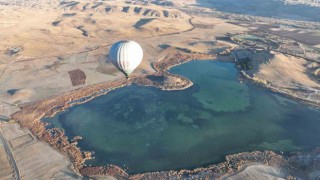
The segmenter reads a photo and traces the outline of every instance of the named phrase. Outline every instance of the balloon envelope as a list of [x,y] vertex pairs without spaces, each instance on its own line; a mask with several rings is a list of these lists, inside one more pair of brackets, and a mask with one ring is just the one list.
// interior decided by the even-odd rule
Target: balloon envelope
[[121,71],[128,77],[138,66],[141,62],[143,57],[143,51],[140,45],[137,43],[133,41],[119,41],[114,44],[111,48],[109,53],[109,57],[114,65],[116,67]]

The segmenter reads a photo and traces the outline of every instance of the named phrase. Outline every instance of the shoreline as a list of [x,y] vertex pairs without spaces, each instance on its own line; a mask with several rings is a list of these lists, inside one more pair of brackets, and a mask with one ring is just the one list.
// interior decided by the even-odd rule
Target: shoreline
[[[113,90],[119,88],[133,84],[137,84],[143,86],[151,86],[165,90],[181,90],[190,87],[193,83],[189,80],[179,75],[172,74],[166,71],[168,69],[172,67],[192,60],[209,59],[214,59],[215,55],[201,54],[191,54],[180,52],[168,53],[164,59],[165,60],[158,61],[153,64],[156,71],[156,73],[149,75],[132,76],[130,79],[120,79],[115,81],[98,84],[78,89],[60,96],[54,96],[49,98],[25,105],[17,112],[10,116],[23,127],[27,128],[39,139],[51,145],[55,149],[68,156],[71,160],[73,164],[72,170],[73,168],[77,174],[80,174],[80,170],[83,168],[85,160],[91,159],[91,152],[82,152],[77,145],[78,138],[68,140],[63,131],[57,128],[47,129],[46,128],[47,123],[40,121],[44,117],[52,117],[57,113],[65,110],[72,106],[85,103],[98,96],[104,95]],[[125,172],[120,168],[112,165],[107,169],[119,169],[116,171]],[[161,81],[156,81],[152,80],[152,77],[160,77]]]
[[[225,156],[227,161],[221,163],[210,165],[204,168],[196,168],[192,170],[175,170],[156,172],[151,172],[129,175],[121,168],[115,165],[110,165],[93,167],[85,166],[85,161],[91,158],[91,152],[82,151],[77,145],[77,141],[82,138],[76,137],[70,140],[65,136],[64,131],[57,128],[46,129],[47,123],[40,121],[44,117],[52,117],[57,113],[65,110],[72,106],[85,103],[96,97],[106,94],[115,89],[135,84],[142,86],[150,86],[169,91],[174,90],[182,90],[194,85],[190,80],[180,75],[168,73],[168,70],[172,67],[194,60],[205,60],[216,59],[218,56],[207,54],[196,54],[186,53],[179,51],[172,52],[170,48],[161,53],[165,55],[152,64],[156,72],[152,74],[142,75],[136,75],[127,80],[121,79],[115,81],[98,84],[78,89],[60,96],[55,96],[22,106],[20,111],[14,113],[11,117],[18,122],[22,127],[26,127],[41,140],[47,142],[52,147],[70,158],[73,164],[72,168],[78,175],[87,176],[104,176],[109,175],[121,179],[139,179],[162,178],[180,178],[192,176],[199,178],[203,175],[217,178],[233,174],[240,172],[242,165],[247,165],[257,163],[267,165],[275,160],[277,166],[282,164],[286,157],[278,154],[272,151],[262,151],[247,152]],[[273,89],[247,77],[240,71],[241,75],[251,82],[258,85],[274,91]],[[279,92],[278,93],[288,96],[292,99],[295,97]],[[233,163],[228,160],[231,158],[235,158]],[[315,151],[320,155],[320,150],[316,149]],[[301,102],[302,99],[295,99]]]
[[208,7],[195,6],[193,10],[190,10],[184,7],[179,7],[180,10],[187,13],[188,14],[201,14],[204,16],[211,16],[223,19],[231,20],[235,21],[252,22],[264,23],[268,23],[287,26],[291,26],[297,28],[302,28],[302,29],[306,28],[310,29],[319,30],[320,28],[320,24],[318,21],[310,20],[296,20],[285,18],[281,18],[262,16],[246,14],[237,13],[233,12],[227,12]]
[[304,104],[309,105],[316,108],[320,108],[320,102],[318,102],[312,101],[302,97],[299,97],[297,94],[296,96],[293,94],[289,92],[283,91],[280,90],[282,89],[273,86],[269,83],[253,77],[250,77],[245,71],[241,70],[239,70],[239,71],[241,75],[242,76],[251,83],[252,83],[259,86],[267,89],[275,93],[278,93],[290,99]]

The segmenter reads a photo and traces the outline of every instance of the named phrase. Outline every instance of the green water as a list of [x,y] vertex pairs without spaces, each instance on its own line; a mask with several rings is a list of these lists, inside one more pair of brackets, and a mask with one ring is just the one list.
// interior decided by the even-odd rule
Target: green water
[[194,61],[172,68],[170,72],[180,74],[194,81],[194,86],[182,91],[163,91],[150,87],[142,87],[134,85],[115,90],[104,96],[98,97],[87,103],[73,107],[67,111],[45,121],[52,122],[55,126],[64,128],[69,138],[79,134],[83,139],[78,145],[84,150],[95,151],[95,159],[88,161],[87,164],[96,165],[114,164],[124,168],[130,173],[187,168],[193,168],[223,161],[225,155],[246,151],[257,150],[273,150],[286,152],[300,150],[306,150],[320,145],[320,110],[295,102],[264,89],[248,83],[241,84],[238,80],[238,73],[233,64],[213,61]]

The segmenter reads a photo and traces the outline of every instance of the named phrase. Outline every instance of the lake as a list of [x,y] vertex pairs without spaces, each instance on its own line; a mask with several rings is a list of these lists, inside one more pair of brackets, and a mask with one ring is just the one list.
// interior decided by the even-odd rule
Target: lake
[[314,21],[320,21],[319,11],[320,13],[320,7],[314,7],[303,5],[286,5],[283,1],[277,0],[197,0],[198,5],[205,7],[213,8],[220,11],[225,12],[241,14],[269,17],[289,19],[295,20]]
[[185,64],[174,67],[169,72],[182,75],[193,81],[194,85],[187,89],[179,91],[163,91],[156,88],[133,85],[114,90],[107,94],[96,98],[86,103],[72,107],[52,118],[45,118],[44,121],[51,122],[53,126],[63,128],[67,136],[71,138],[78,135],[84,138],[78,143],[82,150],[95,151],[94,158],[85,164],[98,165],[114,164],[126,169],[128,173],[137,173],[172,169],[193,168],[223,161],[226,155],[240,152],[258,150],[270,150],[288,152],[302,150],[308,150],[320,145],[320,110],[291,100],[275,93],[247,82],[242,83],[238,80],[239,72],[232,63],[213,61],[192,61]]

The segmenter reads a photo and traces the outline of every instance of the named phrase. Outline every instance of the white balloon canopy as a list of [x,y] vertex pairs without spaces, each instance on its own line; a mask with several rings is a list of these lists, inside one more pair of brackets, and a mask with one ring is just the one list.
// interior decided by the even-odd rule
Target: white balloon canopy
[[140,45],[137,43],[133,41],[128,41],[124,40],[122,41],[116,42],[111,48],[109,52],[109,57],[116,68],[123,72],[126,76],[127,77],[138,67],[142,60],[143,56],[143,51]]

